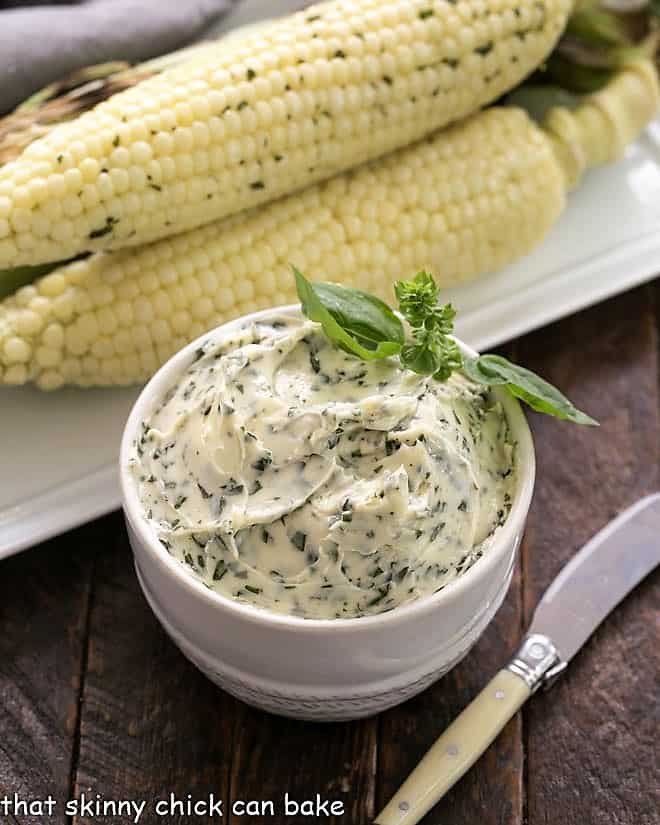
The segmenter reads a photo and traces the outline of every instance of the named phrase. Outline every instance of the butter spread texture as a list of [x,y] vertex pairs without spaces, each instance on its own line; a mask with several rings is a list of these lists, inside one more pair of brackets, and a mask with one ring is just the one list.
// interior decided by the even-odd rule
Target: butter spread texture
[[275,312],[262,320],[237,326],[210,337],[141,427],[131,462],[144,512],[163,547],[214,591],[261,608],[308,618],[352,618],[382,612],[440,590],[480,558],[510,510],[515,478],[515,453],[503,408],[488,389],[455,372],[446,383],[401,369],[392,359],[364,363],[328,342],[314,322]]

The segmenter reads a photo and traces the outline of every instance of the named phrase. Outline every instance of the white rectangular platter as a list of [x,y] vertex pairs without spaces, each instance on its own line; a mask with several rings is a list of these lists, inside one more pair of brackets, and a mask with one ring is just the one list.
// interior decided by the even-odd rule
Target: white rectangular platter
[[[486,349],[654,277],[660,270],[660,120],[652,125],[619,163],[593,172],[570,198],[568,208],[543,245],[520,263],[466,286],[449,290],[444,294],[459,310],[457,334],[477,349]],[[30,388],[0,389],[0,559],[119,507],[119,498],[116,465],[120,436],[128,411],[139,390],[63,390],[46,396]],[[305,0],[244,0],[216,30],[215,34],[266,15],[275,16],[305,4]]]

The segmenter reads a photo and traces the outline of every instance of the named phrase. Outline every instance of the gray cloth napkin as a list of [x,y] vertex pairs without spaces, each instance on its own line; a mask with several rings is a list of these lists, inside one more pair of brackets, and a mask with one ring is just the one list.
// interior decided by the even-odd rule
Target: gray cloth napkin
[[4,7],[0,1],[0,112],[8,111],[31,94],[76,69],[111,60],[140,61],[178,48],[198,38],[238,0],[81,0],[70,4]]

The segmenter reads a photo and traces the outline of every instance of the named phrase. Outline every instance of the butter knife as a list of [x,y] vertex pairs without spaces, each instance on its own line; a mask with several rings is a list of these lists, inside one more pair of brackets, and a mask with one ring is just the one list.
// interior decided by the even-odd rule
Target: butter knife
[[541,686],[550,686],[605,618],[660,562],[660,492],[642,499],[618,516],[596,535],[569,561],[546,591],[536,609],[529,630],[515,656],[442,734],[375,820],[375,825],[415,825],[471,767],[530,696]]

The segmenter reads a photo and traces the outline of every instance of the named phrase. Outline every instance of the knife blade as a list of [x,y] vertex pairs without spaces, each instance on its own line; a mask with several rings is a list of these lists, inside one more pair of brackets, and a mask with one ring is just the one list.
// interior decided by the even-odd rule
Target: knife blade
[[529,634],[541,634],[551,638],[564,661],[569,662],[604,619],[620,602],[660,561],[660,493],[644,498],[626,510],[592,538],[564,567],[544,594],[535,611],[529,630]]
[[529,697],[543,684],[548,686],[555,680],[604,619],[660,562],[660,492],[642,499],[622,513],[589,541],[560,572],[543,596],[536,609],[528,632],[513,659],[494,678],[438,739],[376,819],[374,825],[415,825],[470,768]]

